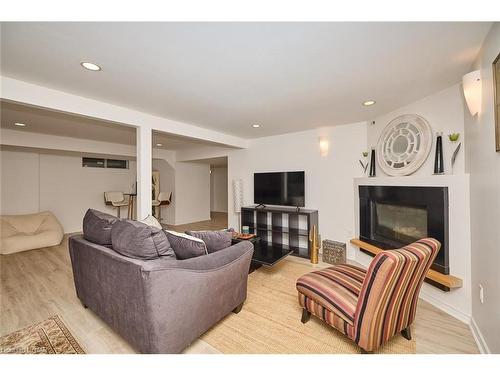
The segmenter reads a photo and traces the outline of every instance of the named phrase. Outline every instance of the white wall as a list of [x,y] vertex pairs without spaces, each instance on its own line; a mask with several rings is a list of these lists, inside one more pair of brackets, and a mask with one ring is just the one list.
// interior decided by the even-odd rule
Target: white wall
[[[500,273],[498,269],[500,261],[500,153],[495,152],[495,133],[492,65],[493,61],[500,52],[500,23],[495,23],[484,42],[481,50],[472,70],[481,69],[482,80],[482,103],[480,113],[474,118],[470,117],[470,112],[465,107],[465,130],[467,139],[466,156],[466,168],[471,180],[470,191],[471,215],[472,270],[472,305],[473,327],[484,351],[490,351],[494,353],[500,353]],[[484,305],[479,301],[479,283],[484,287]]]
[[[375,125],[368,125],[368,148],[376,147],[378,141],[381,133],[388,123],[399,115],[408,114],[416,114],[421,116],[427,120],[434,132],[432,148],[426,161],[419,170],[414,173],[414,175],[432,175],[434,168],[435,143],[436,132],[443,132],[443,148],[445,171],[446,174],[451,174],[451,158],[456,145],[450,142],[448,138],[448,134],[456,132],[460,132],[460,140],[463,144],[455,165],[453,170],[454,174],[459,174],[464,173],[464,129],[463,96],[461,85],[457,84],[446,89],[426,97],[382,116],[375,118]],[[381,176],[385,175],[381,168],[377,166],[377,175]]]
[[[347,243],[354,236],[354,198],[352,192],[353,178],[361,176],[362,171],[358,161],[366,147],[366,122],[346,125],[330,127],[314,130],[256,139],[252,140],[248,149],[232,151],[228,156],[229,205],[229,227],[238,227],[237,214],[234,213],[232,201],[232,181],[237,178],[242,178],[244,186],[244,201],[246,205],[253,204],[253,173],[271,171],[305,171],[305,207],[319,210],[319,229],[322,239],[330,239]],[[328,136],[330,143],[330,151],[327,157],[322,157],[319,152],[319,136]]]
[[[105,205],[103,195],[105,191],[117,191],[130,192],[136,179],[135,162],[130,162],[129,169],[85,168],[81,166],[81,157],[40,154],[40,211],[49,210],[53,212],[63,225],[65,233],[80,231],[82,227],[82,219],[88,208],[93,208],[116,215],[116,209]],[[121,209],[121,217],[127,217],[127,207]]]
[[205,163],[177,162],[175,168],[175,191],[179,192],[172,197],[175,201],[175,220],[177,225],[207,220],[210,220],[210,165]]
[[[463,280],[463,287],[446,292],[426,283],[422,287],[420,297],[464,322],[469,324],[471,315],[471,263],[470,240],[469,176],[465,174],[455,175],[392,177],[361,178],[354,181],[354,191],[353,195],[357,198],[359,194],[358,185],[418,186],[439,186],[448,188],[449,216],[449,258],[450,274]],[[355,249],[354,254],[354,260],[368,267],[373,258]],[[356,221],[356,237],[359,237],[359,200],[355,199],[356,204],[354,208]]]
[[[160,187],[162,191],[173,191],[173,198],[171,206],[162,208],[162,217],[167,224],[176,225],[206,220],[210,219],[210,190],[209,165],[194,167],[187,163],[176,163],[176,151],[158,149],[153,149],[153,169],[160,170]],[[26,164],[29,152],[38,159],[38,153],[47,154],[54,154],[81,157],[81,155],[101,157],[109,157],[135,159],[136,150],[135,146],[49,135],[7,129],[2,129],[1,144],[11,149],[24,150],[23,157],[17,156],[6,157],[6,161],[11,165],[19,165],[19,169],[35,168],[32,162],[28,168]],[[7,168],[1,175],[2,181],[2,203],[10,213],[37,211],[39,203],[38,198],[36,204],[23,200],[25,194],[21,195],[17,194],[19,188],[14,183],[4,184],[3,180],[10,180],[9,173],[18,176],[18,169]],[[134,161],[130,169],[135,182],[136,171]],[[176,186],[175,179],[176,172],[180,174],[180,182]],[[38,172],[38,167],[35,173],[29,172],[29,178],[35,178]],[[74,223],[68,223],[68,230],[74,231]],[[175,212],[180,212],[178,221]],[[182,203],[177,207],[177,201]],[[201,204],[191,204],[196,201]],[[197,183],[192,185],[192,181]]]
[[[65,233],[81,231],[81,220],[87,208],[94,208],[116,215],[116,210],[104,204],[102,192],[115,190],[129,192],[136,180],[135,161],[130,161],[129,170],[92,168],[82,168],[81,163],[81,155],[58,153],[19,151],[1,150],[0,154],[1,164],[1,214],[22,214],[48,210],[53,212],[62,223]],[[175,163],[172,158],[172,152],[166,151],[157,154],[166,159],[153,159],[153,169],[160,171],[160,191],[173,192],[172,204],[162,208],[162,217],[167,224],[177,225],[210,219],[210,182],[209,165],[200,163]],[[127,209],[123,208],[121,214],[126,217]],[[176,188],[176,175],[178,175],[178,183]]]
[[[367,142],[369,148],[375,147],[383,130],[390,121],[399,115],[408,114],[416,114],[425,118],[429,123],[433,131],[433,141],[431,150],[428,157],[422,167],[411,176],[397,177],[387,176],[377,164],[377,177],[363,179],[363,184],[380,185],[437,186],[447,186],[449,190],[449,222],[450,238],[449,246],[450,264],[450,274],[463,279],[463,287],[449,292],[444,292],[425,283],[422,289],[421,297],[464,322],[469,323],[471,316],[471,281],[470,268],[471,260],[469,206],[469,177],[465,172],[465,154],[464,149],[469,137],[465,134],[464,121],[464,104],[463,91],[460,84],[456,84],[448,88],[438,92],[384,115],[375,118],[375,125],[369,124],[367,130]],[[442,132],[445,176],[433,176],[436,139],[436,132]],[[450,142],[447,135],[456,132],[460,133],[460,141],[462,145],[452,172],[451,167],[451,158],[454,150],[457,145]],[[355,260],[366,265],[370,262],[371,258],[354,249]]]
[[[1,177],[2,193],[2,214],[20,214],[47,210],[52,211],[62,224],[65,233],[77,232],[82,230],[82,218],[88,208],[95,208],[102,211],[116,214],[115,210],[105,205],[103,195],[104,191],[131,191],[132,185],[135,181],[135,162],[131,161],[128,169],[124,170],[119,169],[85,168],[81,165],[82,161],[81,156],[75,156],[33,153],[29,152],[6,151],[2,150],[2,173]],[[124,218],[127,214],[127,209],[123,208],[121,213]]]
[[210,180],[210,210],[217,212],[227,212],[228,208],[228,171],[227,167],[217,167],[213,166],[215,167],[211,167]]
[[1,167],[0,175],[1,177],[1,189],[0,214],[4,215],[15,214],[27,214],[39,211],[39,153],[15,152],[10,152],[0,151]]

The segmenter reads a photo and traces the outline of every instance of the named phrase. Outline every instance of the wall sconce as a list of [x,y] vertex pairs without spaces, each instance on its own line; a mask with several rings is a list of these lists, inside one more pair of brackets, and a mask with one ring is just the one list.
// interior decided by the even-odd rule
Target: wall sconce
[[473,116],[479,112],[481,107],[481,77],[480,70],[476,70],[467,74],[463,76],[463,80],[462,80],[465,99],[470,112],[472,116]]
[[329,141],[327,137],[326,136],[321,136],[319,139],[320,156],[325,157],[328,155],[329,149]]

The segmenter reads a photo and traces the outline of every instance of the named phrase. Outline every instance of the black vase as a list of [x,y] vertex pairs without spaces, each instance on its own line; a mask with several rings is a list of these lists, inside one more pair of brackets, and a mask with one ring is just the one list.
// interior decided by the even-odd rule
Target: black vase
[[372,149],[371,151],[370,166],[369,177],[375,177],[376,175],[376,168],[375,153],[375,149]]
[[442,141],[442,137],[443,136],[439,135],[437,136],[436,147],[435,157],[434,168],[434,174],[443,174],[444,172],[443,154]]

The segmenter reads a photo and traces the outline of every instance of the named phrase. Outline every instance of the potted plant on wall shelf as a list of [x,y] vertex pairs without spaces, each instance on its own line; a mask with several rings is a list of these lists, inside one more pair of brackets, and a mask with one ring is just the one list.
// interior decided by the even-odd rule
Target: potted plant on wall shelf
[[363,170],[363,174],[366,175],[366,172],[369,165],[367,158],[369,153],[367,151],[363,151],[365,152],[362,152],[363,160],[365,161],[359,160],[359,162]]

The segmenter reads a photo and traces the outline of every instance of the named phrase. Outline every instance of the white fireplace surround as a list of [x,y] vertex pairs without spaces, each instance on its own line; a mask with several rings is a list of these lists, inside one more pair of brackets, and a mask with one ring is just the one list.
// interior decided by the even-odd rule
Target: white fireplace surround
[[[469,324],[471,316],[471,248],[470,225],[469,180],[469,174],[461,174],[459,175],[413,176],[405,177],[367,177],[354,179],[354,198],[355,206],[354,219],[355,237],[359,238],[359,197],[358,186],[363,185],[392,186],[425,186],[448,187],[449,201],[449,246],[450,274],[463,279],[463,287],[448,292],[444,292],[435,287],[424,283],[421,291],[420,297],[465,323]],[[357,248],[350,246],[348,256],[367,267],[373,258],[363,253]]]

